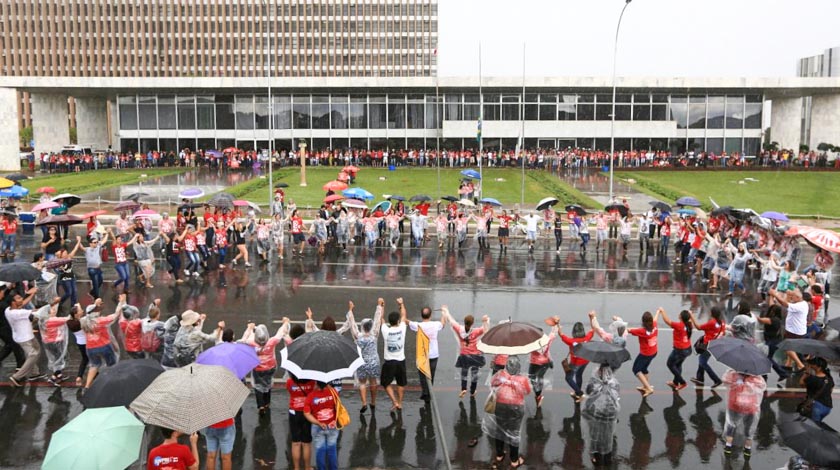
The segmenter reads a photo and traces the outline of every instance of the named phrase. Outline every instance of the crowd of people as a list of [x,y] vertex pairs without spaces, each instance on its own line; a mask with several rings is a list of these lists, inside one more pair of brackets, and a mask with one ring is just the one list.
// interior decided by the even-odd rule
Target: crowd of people
[[[610,165],[609,149],[568,148],[564,149],[546,149],[508,150],[488,149],[480,153],[475,149],[313,149],[305,152],[306,164],[313,166],[337,166],[404,167],[474,167],[480,164],[486,167],[526,167],[532,169],[549,166],[565,168],[600,168]],[[223,150],[191,150],[186,148],[179,151],[153,150],[142,152],[55,153],[45,153],[29,158],[29,170],[50,173],[62,173],[112,168],[205,167],[217,169],[258,168],[268,161],[268,151],[229,148]],[[840,160],[823,151],[764,150],[755,155],[748,155],[742,152],[718,152],[632,149],[615,151],[613,162],[617,168],[715,168],[770,167],[778,169],[840,168]],[[278,149],[272,153],[273,163],[280,167],[301,165],[301,150]]]

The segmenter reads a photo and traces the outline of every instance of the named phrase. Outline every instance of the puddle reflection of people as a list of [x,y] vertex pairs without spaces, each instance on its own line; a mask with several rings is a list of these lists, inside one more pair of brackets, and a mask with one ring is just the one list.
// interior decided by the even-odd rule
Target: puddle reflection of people
[[348,466],[353,468],[360,467],[373,467],[381,446],[377,441],[377,426],[375,414],[371,414],[369,424],[365,414],[359,414],[359,429],[353,438],[353,442],[350,450]]
[[689,420],[695,430],[695,439],[688,441],[693,443],[697,448],[702,463],[708,463],[712,452],[718,440],[718,435],[715,429],[714,424],[707,411],[708,408],[721,402],[722,398],[718,394],[713,391],[711,396],[705,400],[703,397],[703,391],[699,390],[697,394],[697,398],[695,406],[695,413],[690,416]]
[[[476,464],[473,459],[474,447],[477,445],[482,434],[481,426],[478,420],[477,406],[476,399],[472,397],[469,400],[469,413],[463,401],[458,401],[459,410],[458,417],[454,426],[455,447],[452,462],[463,468],[470,468]],[[463,445],[464,441],[468,444]]]
[[582,436],[581,423],[581,412],[579,404],[575,404],[575,410],[573,415],[562,420],[562,428],[557,434],[565,440],[565,447],[561,463],[561,468],[583,468],[583,459],[584,441]]
[[666,426],[665,444],[667,457],[673,468],[677,468],[685,449],[686,441],[687,427],[680,413],[680,409],[687,404],[678,393],[673,393],[672,405],[663,409],[663,416]]
[[417,460],[417,466],[421,468],[437,468],[437,459],[436,438],[433,414],[431,404],[428,403],[421,407],[419,411],[420,418],[418,421],[415,434],[415,440]]
[[636,413],[631,414],[629,418],[630,429],[633,437],[633,441],[629,457],[629,461],[633,468],[647,468],[650,462],[650,451],[652,439],[651,433],[646,421],[646,417],[654,410],[648,404],[646,400],[642,400]]
[[255,468],[261,470],[266,470],[275,468],[277,456],[277,444],[274,436],[273,425],[271,419],[259,419],[253,432],[251,449]]
[[543,422],[543,413],[542,408],[538,408],[534,416],[526,419],[525,428],[527,447],[524,452],[529,458],[529,464],[535,468],[544,468],[549,466],[545,459],[544,451],[546,443],[550,437],[550,430],[546,428]]
[[379,430],[380,444],[384,459],[384,466],[387,468],[399,468],[404,465],[403,454],[407,434],[403,424],[401,412],[391,413],[391,423],[387,426]]

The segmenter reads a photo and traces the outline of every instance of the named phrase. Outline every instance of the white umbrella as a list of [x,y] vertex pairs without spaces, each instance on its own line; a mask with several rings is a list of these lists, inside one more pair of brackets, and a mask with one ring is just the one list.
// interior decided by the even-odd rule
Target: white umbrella
[[475,207],[475,203],[471,200],[467,199],[462,199],[458,201],[458,205],[459,204],[464,206]]

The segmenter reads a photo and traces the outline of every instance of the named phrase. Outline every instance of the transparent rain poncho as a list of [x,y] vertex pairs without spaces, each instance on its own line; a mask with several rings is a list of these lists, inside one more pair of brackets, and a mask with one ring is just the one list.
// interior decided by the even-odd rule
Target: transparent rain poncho
[[177,316],[171,316],[164,324],[164,331],[162,339],[163,347],[163,354],[161,362],[162,366],[165,367],[172,368],[177,367],[174,358],[175,351],[174,344],[175,339],[180,326],[179,320]]
[[760,376],[754,376],[742,374],[730,369],[723,375],[722,380],[727,387],[727,401],[726,418],[724,428],[724,437],[734,436],[737,431],[742,432],[745,439],[751,440],[755,431],[757,424],[764,392],[767,388],[765,380]]
[[510,356],[504,369],[495,374],[491,379],[491,394],[487,400],[495,400],[495,408],[492,413],[486,412],[482,419],[482,431],[492,438],[500,440],[511,446],[520,446],[521,431],[525,409],[524,400],[531,392],[530,382],[527,377],[519,374],[521,368],[518,356]]
[[603,364],[596,369],[586,387],[585,392],[587,396],[583,409],[584,417],[589,421],[590,445],[590,453],[610,454],[613,450],[614,432],[620,408],[620,384],[614,376],[613,370],[607,365]]
[[354,316],[352,312],[348,313],[348,321],[350,331],[360,351],[365,364],[358,368],[354,374],[355,386],[367,385],[369,380],[378,378],[380,375],[380,361],[377,343],[383,315],[384,312],[382,306],[377,306],[372,320],[368,318],[363,319],[360,324],[356,323]]
[[37,319],[48,363],[48,368],[53,372],[57,372],[63,370],[66,365],[67,350],[69,331],[67,327],[67,323],[72,317],[60,317],[56,316],[58,306],[51,306],[47,304],[38,309],[34,315]]
[[729,324],[729,329],[733,337],[754,343],[756,339],[756,335],[755,333],[757,320],[751,315],[739,315],[741,314],[735,316]]

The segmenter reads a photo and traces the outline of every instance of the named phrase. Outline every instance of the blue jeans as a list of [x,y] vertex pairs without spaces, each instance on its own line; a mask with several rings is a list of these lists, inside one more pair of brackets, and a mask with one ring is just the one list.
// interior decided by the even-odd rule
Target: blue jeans
[[313,424],[311,428],[312,444],[315,452],[316,464],[316,470],[337,470],[337,442],[339,435],[339,430],[334,428],[323,429],[319,426]]
[[176,280],[179,279],[179,272],[181,269],[181,260],[179,255],[175,254],[167,257],[167,260],[171,268],[170,272]]
[[214,453],[219,451],[223,454],[231,454],[233,449],[236,435],[236,429],[234,425],[223,428],[207,428],[204,430],[206,439],[207,451]]
[[811,419],[820,424],[824,419],[831,411],[832,409],[817,401],[813,401],[812,414]]
[[2,251],[11,253],[15,253],[16,239],[16,234],[4,234],[3,237]]
[[115,263],[115,268],[119,279],[114,283],[114,288],[117,288],[122,282],[124,285],[124,289],[128,290],[129,286],[129,270],[127,262]]
[[579,365],[570,364],[570,371],[565,374],[565,379],[567,383],[574,391],[578,396],[583,394],[581,387],[582,386],[583,374],[587,364]]
[[226,257],[227,253],[227,247],[218,247],[218,258],[219,264],[224,264],[225,262]]
[[720,379],[708,363],[711,355],[707,350],[703,354],[699,355],[698,361],[699,363],[696,377],[700,382],[704,381],[704,372],[707,373],[714,383],[718,383],[722,381]]
[[103,282],[103,274],[101,268],[88,268],[88,274],[91,280],[92,284],[92,294],[94,298],[100,298],[100,289]]
[[743,281],[744,276],[745,272],[741,270],[733,270],[730,277],[729,286],[729,292],[733,293],[736,286],[740,288],[743,292],[745,288]]
[[186,252],[188,259],[188,263],[185,269],[189,271],[198,271],[200,264],[200,257],[198,251],[188,251]]
[[664,255],[668,253],[667,252],[669,245],[669,240],[670,236],[662,235],[660,239],[660,253]]
[[673,382],[677,385],[686,384],[686,382],[682,376],[682,365],[686,358],[691,355],[691,347],[684,349],[673,349],[670,354],[667,360],[667,367],[674,376]]
[[75,279],[70,279],[68,280],[60,281],[64,292],[61,297],[60,304],[63,304],[65,300],[70,299],[71,303],[71,306],[76,304],[78,300],[76,285]]

